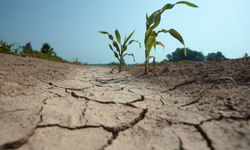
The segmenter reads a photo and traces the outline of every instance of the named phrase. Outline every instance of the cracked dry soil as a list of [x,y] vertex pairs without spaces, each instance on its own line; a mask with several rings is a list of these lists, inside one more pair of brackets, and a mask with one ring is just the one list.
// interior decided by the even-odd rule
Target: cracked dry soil
[[157,67],[156,73],[151,73],[147,76],[143,75],[144,67],[137,66],[122,68],[125,70],[120,73],[116,72],[110,73],[112,68],[97,66],[84,66],[55,62],[39,59],[0,54],[0,150],[7,149],[32,150],[43,150],[95,149],[106,150],[129,149],[152,149],[207,150],[223,150],[250,149],[250,75],[250,58],[231,60],[218,60],[214,62],[187,62],[183,64]]

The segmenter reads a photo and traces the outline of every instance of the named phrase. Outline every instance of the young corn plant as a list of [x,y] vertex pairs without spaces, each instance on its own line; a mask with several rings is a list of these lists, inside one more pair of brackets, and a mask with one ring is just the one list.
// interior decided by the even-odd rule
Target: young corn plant
[[[104,34],[108,34],[109,39],[112,41],[113,46],[110,43],[109,46],[110,48],[113,52],[115,57],[118,59],[119,63],[119,72],[121,72],[121,68],[124,58],[124,56],[129,55],[127,56],[132,56],[135,63],[135,58],[133,54],[131,52],[130,54],[126,53],[125,54],[123,53],[127,50],[127,46],[134,42],[135,42],[139,43],[139,47],[141,48],[141,44],[140,42],[135,40],[130,40],[129,42],[129,40],[132,36],[135,31],[135,29],[127,38],[125,35],[124,41],[125,42],[121,43],[121,38],[120,34],[118,30],[115,30],[115,32],[116,42],[114,39],[112,35],[105,31],[97,31],[100,33]],[[112,47],[115,47],[115,51],[114,48]]]
[[[164,49],[164,45],[161,42],[157,41],[156,40],[156,36],[157,37],[159,33],[169,33],[181,43],[185,46],[184,40],[183,39],[181,35],[174,29],[173,28],[169,30],[164,29],[157,31],[153,30],[160,24],[162,12],[163,13],[166,10],[171,9],[177,4],[184,4],[191,7],[199,7],[194,4],[186,1],[179,1],[174,4],[169,4],[169,3],[163,6],[162,9],[160,9],[151,14],[149,18],[147,13],[146,16],[146,29],[144,42],[145,48],[145,74],[148,74],[148,62],[150,58],[155,58],[149,55],[151,51],[152,47],[156,48],[156,45],[161,45]],[[186,49],[184,47],[184,51],[185,57],[187,54]]]

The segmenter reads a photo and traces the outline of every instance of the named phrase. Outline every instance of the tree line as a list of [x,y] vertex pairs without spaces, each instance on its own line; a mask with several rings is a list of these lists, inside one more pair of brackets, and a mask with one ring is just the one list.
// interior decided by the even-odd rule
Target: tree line
[[166,55],[166,59],[162,60],[165,61],[172,62],[185,61],[189,60],[190,61],[213,61],[220,58],[222,59],[227,58],[221,53],[223,52],[217,51],[216,53],[212,52],[213,53],[209,53],[205,56],[202,52],[195,51],[197,50],[192,50],[188,48],[186,48],[187,52],[187,56],[185,56],[183,52],[184,52],[184,48],[177,48],[175,51],[170,54],[168,54]]
[[[15,43],[11,44],[8,44],[8,43],[1,40],[0,45],[0,53],[3,53],[17,55],[25,56],[36,57],[40,58],[53,60],[58,61],[66,61],[61,58],[62,57],[57,56],[56,52],[54,50],[50,45],[49,43],[43,43],[42,47],[41,47],[40,51],[36,50],[33,50],[31,43],[32,42],[29,42],[22,46]],[[14,46],[15,45],[19,46],[17,48],[13,48]]]

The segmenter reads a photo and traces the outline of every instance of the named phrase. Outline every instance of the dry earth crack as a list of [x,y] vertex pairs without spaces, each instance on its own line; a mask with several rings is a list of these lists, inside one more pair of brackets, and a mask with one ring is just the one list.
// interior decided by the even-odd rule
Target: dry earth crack
[[150,72],[149,75],[144,75],[144,66],[131,66],[122,68],[122,72],[114,71],[111,75],[109,72],[111,68],[107,66],[75,65],[39,59],[4,54],[0,54],[0,126],[1,130],[0,143],[0,150],[7,149],[103,149],[111,150],[116,149],[192,149],[226,149],[231,150],[240,149],[249,150],[250,130],[249,124],[250,118],[249,104],[250,78],[250,58],[238,59],[224,59],[208,62],[187,62],[156,67],[157,72]]
[[[40,114],[40,118],[39,120],[29,132],[22,138],[16,141],[6,143],[0,146],[0,150],[9,149],[16,149],[20,147],[26,143],[27,143],[28,139],[33,135],[38,126],[42,121],[42,117]],[[38,116],[43,109],[43,107],[41,107],[41,109],[37,112],[36,116],[37,114]]]
[[[98,103],[105,104],[116,104],[117,103],[116,102],[112,101],[101,101],[94,99],[89,98],[85,96],[81,96],[72,91],[71,93],[71,97],[72,96],[75,98],[84,98],[84,99],[93,101]],[[141,94],[141,98],[136,100],[131,100],[133,101],[125,103],[117,102],[119,105],[120,104],[128,106],[135,108],[138,108],[131,103],[133,103],[141,101],[144,101],[145,97],[142,95]]]
[[111,139],[109,139],[106,145],[105,145],[101,148],[102,150],[106,148],[108,146],[112,144],[113,140],[115,140],[118,136],[119,132],[124,131],[128,129],[133,127],[134,126],[142,120],[143,120],[145,116],[148,111],[148,109],[143,109],[143,110],[139,115],[139,116],[132,121],[126,124],[119,126],[113,127],[103,126],[102,124],[102,126],[106,131],[111,132],[113,136],[112,135]]

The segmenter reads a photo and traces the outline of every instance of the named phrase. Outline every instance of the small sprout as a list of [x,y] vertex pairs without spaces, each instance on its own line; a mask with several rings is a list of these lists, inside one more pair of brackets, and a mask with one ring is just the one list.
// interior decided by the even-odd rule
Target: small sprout
[[[118,30],[115,30],[116,42],[114,39],[112,35],[105,31],[99,31],[99,33],[106,34],[108,34],[109,39],[112,41],[112,46],[110,43],[109,46],[110,48],[113,52],[115,57],[118,59],[119,63],[119,72],[121,72],[121,67],[124,62],[124,56],[129,55],[127,56],[132,56],[135,63],[135,58],[133,54],[131,53],[132,54],[125,53],[125,54],[123,53],[127,50],[127,46],[132,43],[135,42],[139,43],[140,48],[141,48],[141,44],[140,42],[135,40],[130,40],[129,42],[129,40],[132,36],[135,31],[135,30],[127,37],[125,36],[123,44],[121,44],[121,38],[120,34]],[[113,70],[113,68],[111,72],[112,74]],[[115,51],[114,49],[115,47]]]

